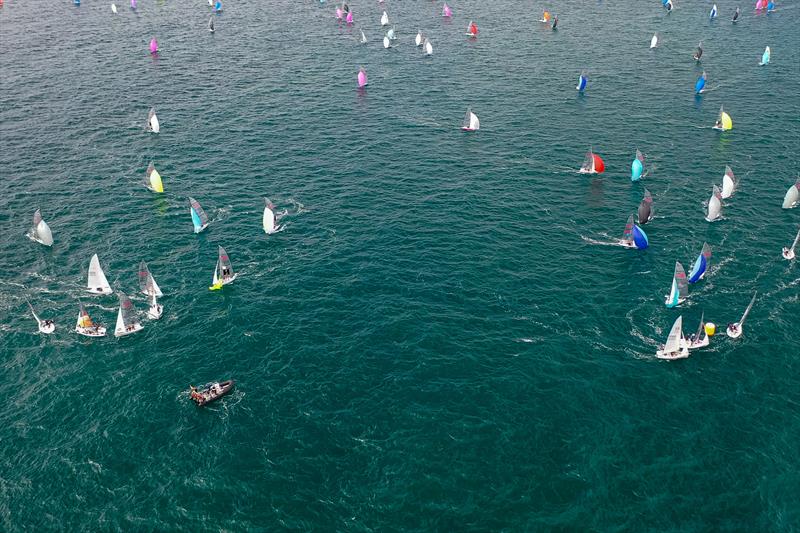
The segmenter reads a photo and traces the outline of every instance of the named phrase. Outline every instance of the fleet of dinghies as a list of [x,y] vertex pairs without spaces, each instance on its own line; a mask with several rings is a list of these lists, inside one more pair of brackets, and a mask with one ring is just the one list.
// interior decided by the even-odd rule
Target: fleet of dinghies
[[[696,334],[687,339],[682,333],[682,315],[676,319],[663,346],[655,354],[662,359],[679,359],[688,357],[690,349],[708,346],[716,326],[705,322],[702,313]],[[712,253],[708,242],[704,244],[688,276],[679,261],[675,262],[670,293],[664,298],[667,308],[677,307],[688,298],[688,285],[700,282],[709,270]],[[630,214],[621,239],[614,243],[626,248],[643,250],[649,247],[648,237],[640,226],[653,220],[653,197],[646,188],[635,217]],[[721,189],[714,185],[707,207],[705,219],[711,223],[722,217],[722,200],[730,198],[739,186],[731,166],[725,166]],[[155,321],[162,316],[163,307],[157,300],[164,295],[145,262],[141,260],[138,271],[139,291],[147,297],[149,305],[147,316]],[[143,330],[131,300],[124,292],[118,291],[119,307],[114,333],[118,338]],[[237,275],[225,249],[220,245],[210,290],[218,290],[234,281]],[[87,279],[87,291],[93,294],[110,295],[113,291],[95,253],[90,260]],[[75,330],[78,334],[89,337],[106,336],[106,328],[92,320],[81,301]],[[37,208],[28,237],[46,246],[53,246],[52,232]],[[208,228],[209,220],[199,203],[189,196],[190,212],[195,234]],[[605,162],[590,148],[579,171],[585,174],[599,174],[605,171]],[[273,203],[265,198],[262,226],[266,234],[272,234],[280,230]],[[153,192],[164,193],[163,180],[151,161],[145,173],[145,186]],[[728,325],[726,332],[729,337],[737,338],[742,335],[745,321],[756,300],[755,293],[739,321]],[[638,148],[631,166],[631,181],[636,182],[645,177],[645,158]],[[800,201],[800,179],[786,193],[782,207],[786,209],[796,207]],[[346,2],[342,2],[335,10],[336,19],[353,25],[355,15]],[[713,129],[721,131],[731,130],[733,125],[730,115],[721,107]],[[419,29],[413,42],[428,56],[433,55],[430,38]],[[29,301],[30,312],[36,320],[40,333],[51,333],[56,329],[53,320],[41,320]],[[474,132],[481,128],[478,118],[468,107],[461,129]],[[160,124],[154,108],[150,108],[145,127],[147,132],[160,133]],[[793,260],[800,235],[799,229],[791,246],[782,248],[782,257]],[[695,83],[695,93],[699,95],[706,91],[708,76],[704,70]],[[387,30],[383,40],[384,47],[388,49],[397,38],[397,29],[393,26]],[[540,21],[556,29],[558,17],[545,10]],[[755,10],[775,11],[773,1],[757,0]],[[583,93],[589,81],[586,71],[581,71],[576,89]],[[367,72],[362,66],[357,75],[358,88],[367,86]],[[479,32],[476,22],[470,20],[465,34],[474,39]],[[766,45],[759,66],[770,64],[771,49]],[[155,56],[160,52],[156,37],[151,37],[148,50]],[[702,40],[691,57],[698,63],[704,53]],[[453,15],[451,7],[444,1],[441,16],[449,19]],[[388,11],[383,10],[380,19],[381,27],[390,26]],[[221,1],[207,1],[217,15],[222,11]],[[659,46],[659,35],[655,31],[650,40],[650,49]],[[668,13],[674,9],[673,0],[661,0]],[[713,3],[708,18],[714,20],[718,15],[717,5]],[[208,32],[215,32],[215,22],[213,14],[207,24]],[[737,6],[732,18],[734,24],[741,18],[741,11]],[[359,29],[361,44],[368,42],[363,29]],[[130,9],[137,10],[136,0],[130,0]],[[117,14],[117,5],[111,4],[112,13]],[[75,5],[80,5],[80,0],[73,0]]]

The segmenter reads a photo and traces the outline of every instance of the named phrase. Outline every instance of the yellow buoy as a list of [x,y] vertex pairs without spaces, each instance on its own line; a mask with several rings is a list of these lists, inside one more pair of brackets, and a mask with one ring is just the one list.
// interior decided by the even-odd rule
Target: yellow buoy
[[716,326],[714,323],[708,322],[707,322],[704,327],[706,333],[708,337],[711,337],[715,335],[716,330]]

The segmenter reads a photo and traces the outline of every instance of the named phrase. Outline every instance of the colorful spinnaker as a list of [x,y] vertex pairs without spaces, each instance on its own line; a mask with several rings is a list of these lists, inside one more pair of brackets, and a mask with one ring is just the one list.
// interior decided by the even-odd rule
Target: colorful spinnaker
[[674,6],[672,0],[667,0],[664,2],[664,6],[668,13],[672,11]]
[[471,108],[468,108],[465,115],[462,125],[461,129],[464,131],[477,131],[480,127],[480,122],[478,118],[471,110]]
[[218,259],[212,279],[212,285],[208,288],[211,290],[220,290],[223,286],[233,282],[236,278],[238,274],[234,272],[232,265],[227,253],[223,247],[219,245],[218,252]]
[[147,168],[144,183],[146,187],[153,192],[159,193],[163,193],[164,191],[162,180],[161,176],[155,168],[153,162],[151,161]]
[[580,73],[578,84],[575,89],[580,92],[582,92],[585,90],[588,80],[587,73],[584,71]]
[[159,49],[157,41],[155,37],[153,37],[150,42],[150,43],[149,47],[150,53],[154,55],[158,53]]
[[715,124],[712,129],[719,131],[726,131],[731,130],[733,126],[731,116],[727,113],[721,105],[717,121],[716,120]]
[[364,88],[367,84],[367,74],[364,68],[365,67],[361,67],[357,75],[357,84],[359,88]]
[[137,0],[131,0],[130,3],[130,7],[132,10],[136,10],[137,8]]
[[688,285],[685,272],[682,265],[676,261],[671,289],[671,290],[665,301],[665,305],[669,308],[673,308],[684,302],[688,294]]
[[541,21],[539,22],[546,23],[550,22],[551,18],[551,15],[549,11],[545,10],[543,13],[542,19],[539,20]]
[[761,61],[758,65],[763,66],[769,64],[770,60],[771,51],[769,46],[766,46],[765,51],[763,52]]
[[637,148],[635,158],[632,163],[631,168],[631,181],[637,181],[641,179],[644,171],[645,160],[643,155]]
[[75,329],[78,334],[89,337],[102,337],[106,335],[106,328],[101,324],[94,323],[81,302],[79,300],[79,313]]
[[638,219],[638,223],[643,225],[649,222],[653,217],[653,200],[650,192],[646,189],[645,189],[643,198],[638,208],[637,215]]
[[478,28],[475,22],[471,21],[470,22],[467,28],[467,33],[465,34],[471,37],[476,37],[478,34]]
[[737,183],[733,172],[730,166],[725,166],[725,172],[723,177],[721,195],[722,199],[726,199],[732,196],[735,191]]
[[41,215],[40,209],[37,208],[33,216],[33,224],[28,236],[34,241],[47,246],[52,246],[54,241],[51,230],[48,225],[43,219]]
[[445,2],[443,5],[442,12],[442,17],[452,17],[452,11],[449,5]]
[[649,240],[645,232],[639,226],[634,224],[633,229],[633,241],[637,249],[645,249],[649,247]]
[[208,226],[209,220],[201,205],[193,198],[189,196],[190,209],[190,213],[193,223],[194,233],[200,233]]
[[98,256],[95,254],[91,258],[88,272],[87,291],[96,294],[110,294],[113,292],[100,265]]
[[800,178],[796,183],[789,188],[784,198],[782,206],[784,209],[788,209],[796,207],[800,201]]
[[583,163],[579,171],[580,173],[589,174],[594,174],[603,173],[605,169],[604,162],[600,156],[594,153],[591,147],[590,148],[586,155]]
[[162,292],[151,273],[145,261],[141,261],[139,267],[138,275],[140,290],[143,294],[148,295],[154,294],[159,297],[163,296]]
[[704,71],[698,79],[695,85],[695,90],[696,94],[701,94],[704,90],[704,88],[706,84],[707,79],[707,75],[705,71]]
[[354,20],[354,16],[352,11],[350,11],[346,14],[345,19],[346,24],[351,25],[353,24]]
[[721,218],[722,202],[722,197],[719,188],[715,185],[713,185],[712,195],[709,200],[708,205],[707,214],[705,218],[708,222],[713,222]]
[[222,12],[222,5],[220,0],[217,0],[214,5],[214,11],[218,13]]
[[688,277],[688,282],[692,284],[696,283],[702,279],[710,267],[710,262],[712,254],[711,247],[706,243],[704,243],[701,252],[695,261]]

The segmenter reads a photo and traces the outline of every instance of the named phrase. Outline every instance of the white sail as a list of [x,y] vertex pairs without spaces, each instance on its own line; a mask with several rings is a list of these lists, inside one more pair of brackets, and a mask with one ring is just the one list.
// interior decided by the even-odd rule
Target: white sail
[[651,39],[650,43],[650,47],[651,49],[656,47],[658,42],[658,38],[656,33],[655,32]]
[[678,352],[681,348],[683,335],[682,334],[682,316],[679,316],[672,327],[663,350],[666,354]]
[[793,208],[797,206],[800,199],[800,180],[789,188],[784,198],[782,206],[784,209],[788,209]]
[[708,209],[706,219],[707,221],[712,222],[720,218],[721,214],[722,205],[721,200],[721,194],[717,186],[714,184],[712,195],[708,203]]
[[265,206],[262,219],[262,225],[264,230],[266,234],[271,234],[275,232],[277,228],[277,221],[276,216],[272,208],[274,207],[272,203],[267,199],[265,199]]
[[381,25],[383,26],[387,26],[389,23],[389,19],[388,15],[386,11],[383,11],[381,18]]
[[383,44],[384,48],[388,49],[390,46],[390,41],[388,37],[386,35],[383,39]]
[[725,173],[723,177],[721,196],[723,200],[731,197],[735,190],[735,177],[732,170],[730,166],[726,166]]
[[117,9],[116,5],[112,3],[111,7],[112,13],[116,14],[117,13]]
[[416,36],[415,39],[415,45],[417,46],[421,46],[423,43],[423,36],[420,30]]
[[151,109],[148,115],[148,129],[154,133],[159,133],[160,129],[160,124],[154,108]]
[[391,40],[396,40],[396,33],[394,28],[390,28],[387,32],[386,36]]
[[433,51],[431,42],[426,38],[424,43],[424,47],[425,55],[428,56],[432,55],[432,51]]
[[115,335],[120,337],[120,333],[125,333],[125,326],[122,309],[120,308],[118,312],[118,315],[115,327]]
[[363,30],[360,30],[361,36],[360,42],[361,44],[365,44],[368,42],[367,39],[367,38]]
[[95,254],[91,257],[88,273],[88,280],[87,287],[89,292],[100,294],[110,294],[113,292],[100,265],[97,254]]
[[36,227],[35,232],[39,242],[44,245],[49,246],[53,246],[53,238],[52,233],[48,225],[44,220],[40,220]]
[[480,128],[480,122],[478,118],[474,113],[470,112],[470,129],[476,131]]

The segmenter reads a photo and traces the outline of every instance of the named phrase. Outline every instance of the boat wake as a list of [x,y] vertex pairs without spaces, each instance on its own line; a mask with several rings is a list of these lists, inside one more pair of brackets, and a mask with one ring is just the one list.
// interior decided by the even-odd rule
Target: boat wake
[[[610,241],[602,241],[598,240],[582,235],[581,236],[582,239],[589,244],[596,245],[612,246],[623,247],[627,247],[620,243],[618,239]],[[609,236],[605,235],[607,238],[611,238]]]

